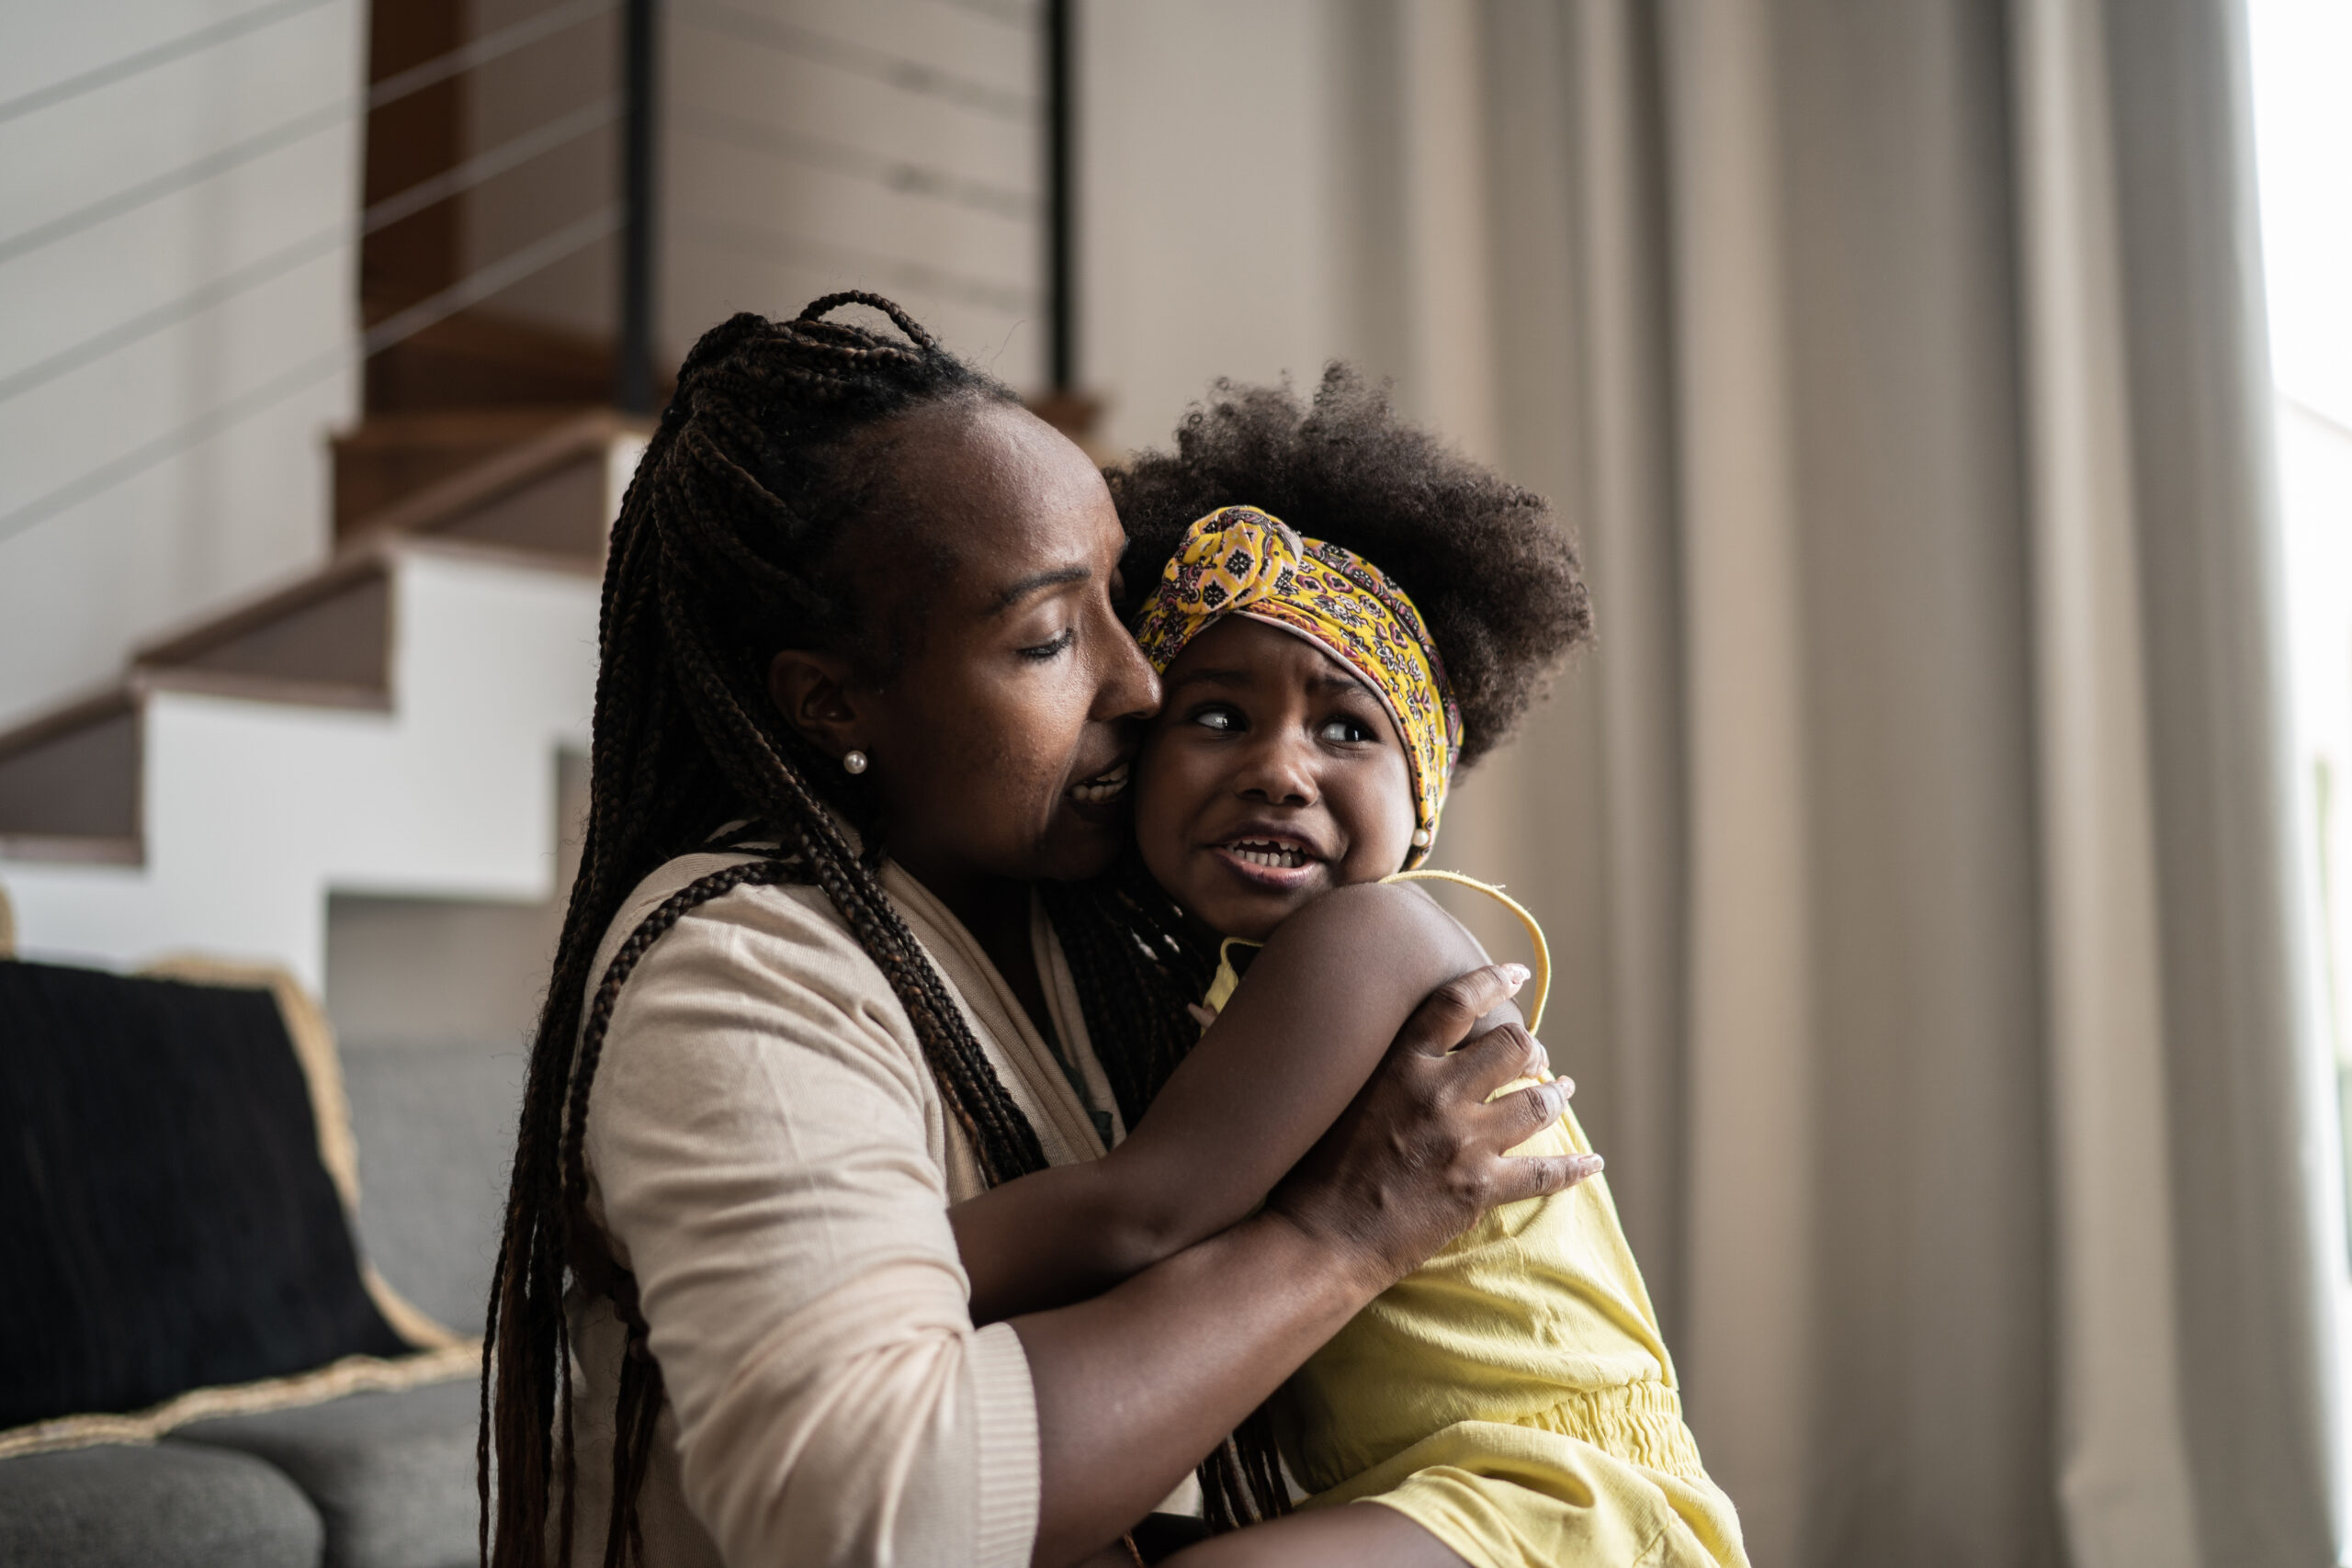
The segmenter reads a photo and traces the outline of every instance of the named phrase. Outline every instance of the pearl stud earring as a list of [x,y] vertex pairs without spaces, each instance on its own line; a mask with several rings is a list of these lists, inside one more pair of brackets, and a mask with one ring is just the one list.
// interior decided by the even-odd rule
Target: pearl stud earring
[[853,750],[846,753],[842,759],[842,765],[847,773],[854,775],[861,774],[867,769],[869,760],[862,750]]
[[1411,843],[1417,848],[1428,848],[1432,840],[1432,833],[1427,828],[1416,828],[1411,836]]

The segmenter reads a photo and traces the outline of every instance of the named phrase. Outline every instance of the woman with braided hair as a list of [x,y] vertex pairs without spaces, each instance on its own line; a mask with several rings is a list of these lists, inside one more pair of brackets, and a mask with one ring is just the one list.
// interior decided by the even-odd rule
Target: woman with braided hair
[[[789,323],[738,315],[695,344],[614,528],[604,589],[588,830],[529,1069],[488,1329],[481,1462],[485,1562],[504,1568],[548,1562],[1017,1564],[1138,1560],[1128,1530],[1204,1456],[1213,1496],[1238,1498],[1251,1447],[1227,1435],[1356,1311],[1494,1204],[1563,1190],[1582,1172],[1575,1160],[1502,1156],[1561,1111],[1554,1085],[1487,1100],[1531,1064],[1533,1043],[1514,1028],[1465,1037],[1525,976],[1493,967],[1457,977],[1416,1012],[1360,1097],[1252,1217],[1080,1303],[976,1328],[948,1208],[997,1184],[1103,1152],[1170,1068],[1165,1001],[1193,988],[1182,951],[1118,896],[1125,770],[1159,687],[1112,606],[1124,537],[1103,481],[1080,452],[883,299],[852,293],[821,299]],[[1113,959],[1074,974],[1056,926],[1123,921]],[[1267,987],[1311,960],[1276,937],[1252,971]],[[896,334],[829,319],[852,302],[887,313]],[[1043,901],[1037,889],[1092,880],[1091,891]]]

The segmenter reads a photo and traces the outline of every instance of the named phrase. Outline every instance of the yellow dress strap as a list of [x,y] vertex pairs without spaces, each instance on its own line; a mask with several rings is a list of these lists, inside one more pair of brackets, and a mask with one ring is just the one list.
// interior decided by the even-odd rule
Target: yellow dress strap
[[1547,942],[1541,926],[1530,911],[1498,887],[1462,874],[1444,870],[1422,869],[1399,872],[1382,879],[1384,883],[1417,881],[1439,881],[1464,886],[1487,895],[1509,909],[1517,918],[1532,942],[1533,955],[1532,1002],[1530,1006],[1522,998],[1521,1009],[1528,1021],[1527,1027],[1532,1034],[1538,1032],[1548,994],[1551,967]]

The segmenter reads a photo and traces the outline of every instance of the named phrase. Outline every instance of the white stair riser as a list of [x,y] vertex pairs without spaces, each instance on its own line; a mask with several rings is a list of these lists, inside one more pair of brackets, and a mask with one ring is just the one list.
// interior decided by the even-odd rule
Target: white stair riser
[[188,949],[280,962],[315,990],[323,984],[325,898],[333,891],[538,901],[552,897],[557,750],[586,748],[595,669],[597,585],[586,576],[404,551],[394,567],[391,712],[303,707],[161,690],[149,696],[144,716],[143,865],[107,866],[0,861],[0,880],[16,908],[19,949],[25,955],[130,965],[165,952]]

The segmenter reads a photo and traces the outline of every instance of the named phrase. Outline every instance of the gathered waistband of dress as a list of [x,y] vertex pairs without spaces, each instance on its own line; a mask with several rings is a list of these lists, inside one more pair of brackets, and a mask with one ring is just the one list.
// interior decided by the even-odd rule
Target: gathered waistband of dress
[[1639,1382],[1574,1393],[1548,1409],[1521,1417],[1518,1423],[1587,1442],[1623,1461],[1683,1478],[1702,1477],[1705,1472],[1694,1439],[1684,1422],[1678,1390],[1657,1380]]

